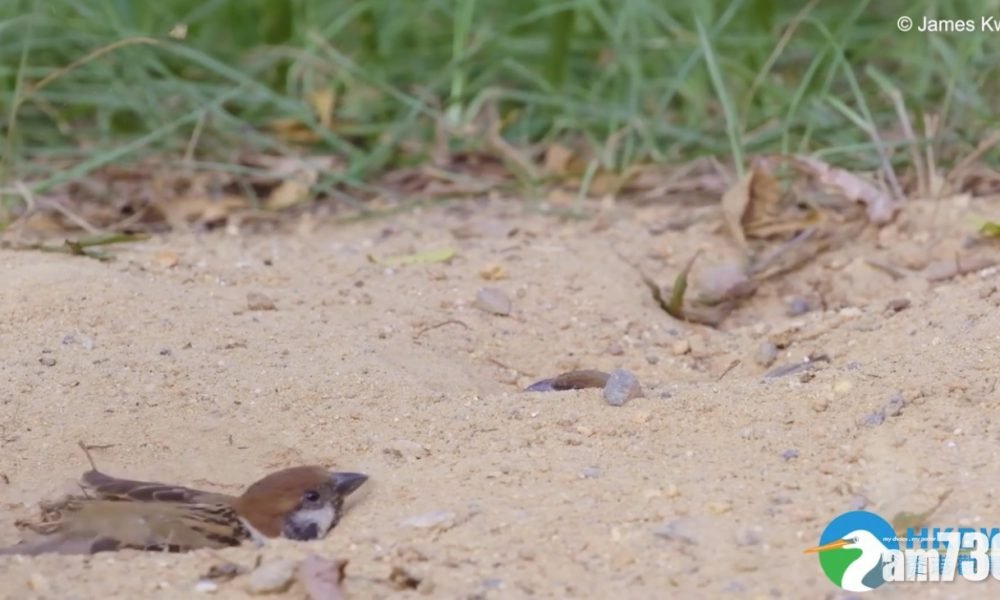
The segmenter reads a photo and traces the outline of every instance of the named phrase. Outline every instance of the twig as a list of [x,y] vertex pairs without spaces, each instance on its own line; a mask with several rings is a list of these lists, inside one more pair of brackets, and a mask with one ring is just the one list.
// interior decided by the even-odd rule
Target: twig
[[918,191],[918,196],[925,197],[926,194],[930,187],[930,180],[923,162],[909,116],[906,110],[904,101],[901,92],[897,89],[892,89],[890,95],[892,100],[905,136],[909,142],[909,146],[912,162],[917,175]]
[[734,359],[727,367],[718,377],[716,381],[720,381],[730,372],[739,365],[742,363],[739,359]]
[[207,111],[202,111],[197,121],[190,137],[184,153],[183,161],[189,168],[192,162],[195,150],[199,142],[208,115]]
[[79,227],[92,235],[96,235],[102,232],[100,229],[94,226],[81,216],[73,212],[63,205],[57,200],[45,203],[46,206],[52,208]]
[[1000,129],[996,129],[979,142],[975,150],[965,157],[952,169],[947,178],[951,181],[959,181],[968,169],[988,151],[1000,143]]
[[413,339],[416,340],[424,334],[430,331],[449,325],[459,325],[467,329],[471,329],[470,326],[462,321],[455,319],[450,319],[425,327],[419,330],[414,334]]
[[[923,116],[924,132],[925,139],[932,140],[936,137],[939,119],[935,116],[926,114]],[[929,175],[933,175],[936,171],[936,163],[933,144],[929,143],[926,147],[925,154],[925,163],[927,167]],[[936,190],[929,190],[933,194]]]

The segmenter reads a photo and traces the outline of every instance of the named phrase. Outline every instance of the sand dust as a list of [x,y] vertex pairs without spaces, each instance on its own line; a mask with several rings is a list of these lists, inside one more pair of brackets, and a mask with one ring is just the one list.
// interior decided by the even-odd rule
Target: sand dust
[[[529,211],[519,202],[465,202],[347,226],[308,219],[284,232],[268,234],[177,234],[118,249],[114,262],[32,252],[0,251],[0,505],[0,544],[20,539],[14,520],[32,515],[37,502],[73,490],[73,481],[87,466],[77,441],[105,447],[92,452],[103,470],[120,476],[157,479],[232,492],[274,468],[314,462],[371,475],[338,528],[324,541],[178,555],[127,553],[80,557],[0,558],[0,596],[7,598],[193,598],[198,577],[213,563],[321,554],[349,559],[347,589],[352,598],[843,598],[805,550],[833,516],[861,506],[884,516],[929,508],[944,491],[953,490],[931,524],[1000,526],[1000,423],[992,419],[1000,401],[1000,277],[990,268],[932,284],[916,271],[960,253],[998,258],[998,247],[969,240],[970,218],[991,208],[980,202],[914,202],[889,229],[871,230],[764,287],[718,329],[678,322],[659,309],[634,266],[667,283],[699,247],[704,269],[733,255],[714,208],[625,207],[577,221]],[[620,369],[640,377],[646,396],[611,408],[596,390],[525,394],[522,387],[573,368]],[[458,254],[448,263],[385,267],[367,259],[452,247]],[[924,597],[974,598],[1000,583],[923,586]],[[511,301],[511,315],[494,315],[475,306],[476,293],[485,286],[499,288]],[[812,371],[765,379],[766,371],[810,357],[825,356]],[[771,367],[758,364],[759,345],[769,339],[787,343]],[[243,598],[242,579],[220,584],[215,598]],[[411,575],[412,590],[389,581],[392,570]],[[885,597],[911,597],[913,584],[881,591]],[[813,310],[790,318],[787,304],[796,298]],[[867,258],[901,267],[896,275],[870,265]],[[295,586],[282,597],[303,598]]]

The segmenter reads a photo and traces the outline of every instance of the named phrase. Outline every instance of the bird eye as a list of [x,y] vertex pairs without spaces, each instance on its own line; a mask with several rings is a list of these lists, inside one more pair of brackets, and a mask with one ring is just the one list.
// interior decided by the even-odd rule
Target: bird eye
[[307,490],[303,495],[303,500],[307,502],[314,503],[319,501],[321,497],[320,493],[314,490]]

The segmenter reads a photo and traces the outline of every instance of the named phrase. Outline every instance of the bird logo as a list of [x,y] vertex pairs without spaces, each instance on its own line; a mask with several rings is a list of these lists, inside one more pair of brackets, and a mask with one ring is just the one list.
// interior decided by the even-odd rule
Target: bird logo
[[282,537],[297,540],[312,540],[324,537],[341,519],[345,499],[369,479],[362,473],[332,472],[321,466],[296,466],[271,473],[251,485],[239,497],[162,483],[117,478],[99,471],[88,454],[91,467],[81,478],[82,494],[70,496],[60,501],[41,505],[40,522],[18,522],[19,526],[36,534],[37,538],[0,549],[0,554],[85,554],[123,549],[153,550],[179,552],[202,548],[219,548],[251,541],[261,545],[268,538]]
[[883,567],[890,552],[899,549],[898,541],[891,525],[880,516],[866,511],[851,511],[841,515],[830,522],[821,535],[819,545],[805,550],[805,553],[817,553],[823,571],[833,583],[850,592],[866,592],[885,584]]

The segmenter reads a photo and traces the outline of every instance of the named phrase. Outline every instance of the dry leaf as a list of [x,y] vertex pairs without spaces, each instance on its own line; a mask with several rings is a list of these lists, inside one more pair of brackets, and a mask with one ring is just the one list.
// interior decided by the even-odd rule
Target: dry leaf
[[554,207],[568,207],[572,205],[576,202],[577,198],[576,194],[562,188],[554,188],[549,190],[546,197],[547,202]]
[[769,172],[759,167],[754,167],[744,177],[723,194],[721,202],[724,220],[730,233],[744,250],[748,249],[747,237],[761,237],[760,232],[764,225],[770,225],[778,211],[780,196],[777,182]]
[[759,167],[753,169],[754,176],[752,180],[750,191],[750,201],[743,216],[743,222],[746,226],[747,236],[755,237],[758,222],[759,224],[775,217],[778,213],[781,196],[777,180],[769,172]]
[[289,179],[284,181],[275,188],[272,191],[264,203],[264,209],[275,211],[284,209],[307,201],[311,197],[310,192],[310,186],[303,182],[297,179]]
[[899,206],[885,191],[881,190],[869,181],[860,176],[830,165],[816,158],[804,156],[793,156],[791,162],[813,177],[822,185],[836,190],[849,200],[863,202],[866,206],[866,212],[870,221],[875,224],[884,224],[890,222]]
[[333,120],[333,116],[336,100],[336,95],[335,90],[328,88],[315,90],[307,95],[307,101],[313,110],[320,125],[324,128],[328,129],[332,126]]
[[319,141],[320,137],[317,133],[297,119],[289,117],[285,117],[272,120],[267,124],[273,134],[284,142],[292,143],[309,144]]
[[501,265],[497,264],[498,265],[493,265],[483,268],[479,273],[482,278],[488,281],[496,281],[506,279],[507,275],[505,268]]
[[751,189],[754,177],[756,171],[751,170],[725,192],[721,199],[721,207],[725,224],[730,234],[740,247],[747,251],[748,247],[743,226],[743,218],[751,201]]
[[558,143],[554,143],[547,148],[544,155],[544,168],[549,174],[563,176],[568,174],[570,164],[574,156],[574,152],[567,147]]
[[981,235],[995,239],[1000,239],[1000,222],[992,221],[984,221],[978,230]]
[[592,197],[597,197],[612,194],[617,194],[625,180],[621,174],[614,172],[601,170],[593,177],[587,190],[588,195]]
[[158,199],[153,206],[173,228],[177,229],[195,223],[212,223],[226,218],[235,212],[248,208],[248,203],[246,199],[239,196],[226,194],[216,197],[208,195],[190,195],[173,198]]
[[249,180],[255,183],[265,183],[277,180],[282,180],[297,176],[306,176],[305,181],[310,184],[315,182],[315,178],[319,173],[341,171],[344,165],[338,157],[330,155],[302,156],[284,156],[261,154],[248,154],[240,156],[240,164],[263,170],[264,172],[250,176]]
[[367,259],[371,262],[383,266],[393,267],[417,264],[424,264],[445,262],[457,255],[457,251],[453,248],[442,248],[405,255],[401,255],[379,258],[369,254]]
[[534,383],[526,388],[524,392],[541,392],[575,390],[593,388],[604,388],[611,374],[602,371],[590,369],[583,369],[560,374],[555,377],[542,380]]
[[177,253],[169,250],[162,250],[153,255],[153,263],[162,268],[171,268],[177,265],[179,261],[179,257]]

